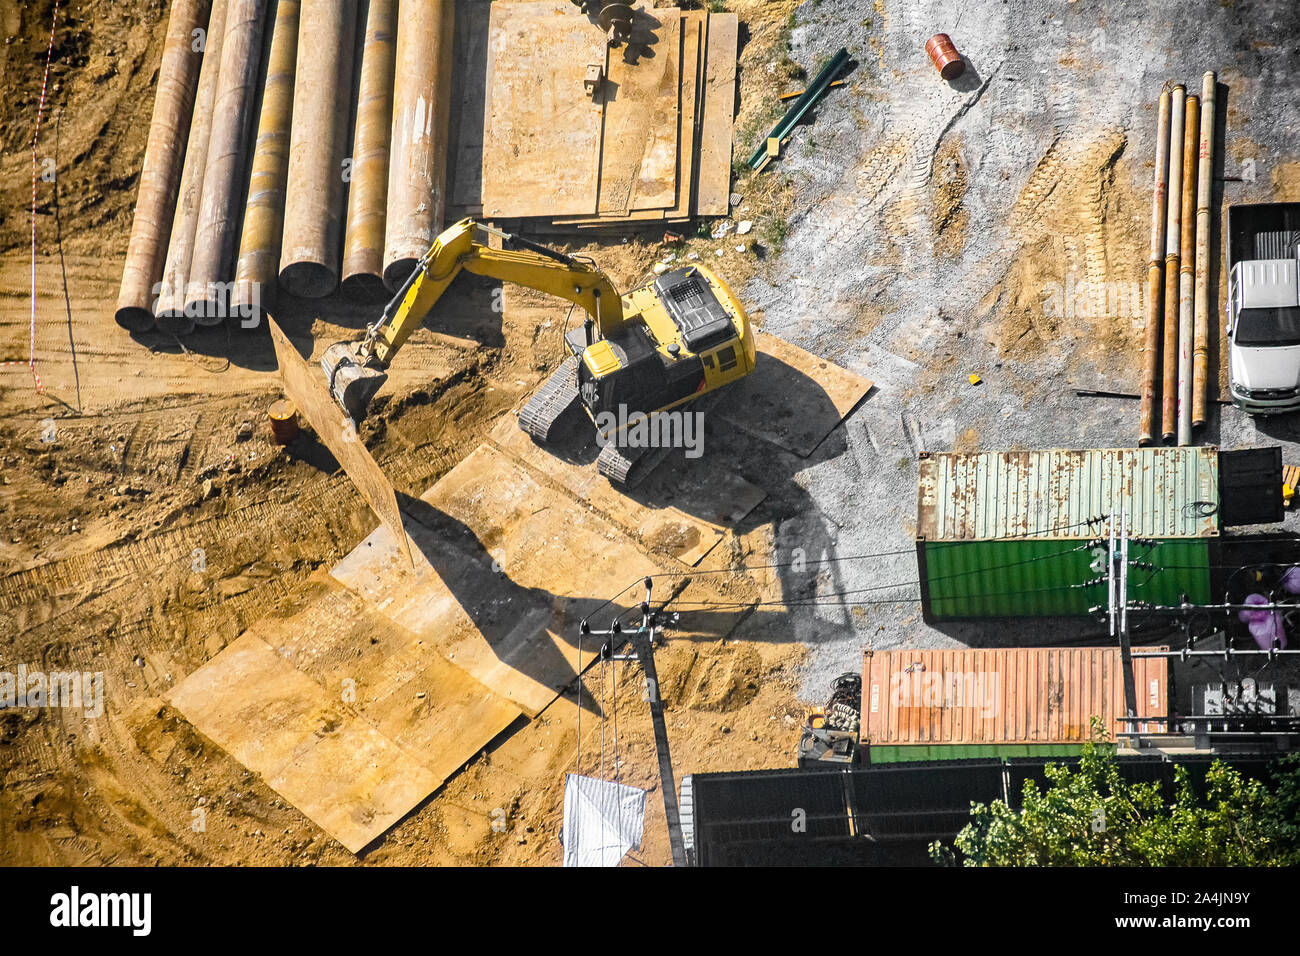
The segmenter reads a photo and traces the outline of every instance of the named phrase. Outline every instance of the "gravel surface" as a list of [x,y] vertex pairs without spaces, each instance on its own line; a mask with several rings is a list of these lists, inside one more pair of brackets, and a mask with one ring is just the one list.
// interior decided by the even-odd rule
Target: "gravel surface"
[[[788,177],[795,198],[784,241],[766,273],[745,291],[766,329],[874,380],[877,388],[810,460],[779,463],[750,478],[768,485],[782,549],[804,547],[812,560],[911,548],[916,508],[916,456],[920,451],[1133,446],[1137,437],[1137,402],[1077,398],[1075,387],[1135,392],[1138,385],[1149,225],[1156,101],[1166,79],[1199,91],[1203,71],[1218,71],[1220,128],[1216,211],[1235,201],[1300,200],[1297,51],[1300,13],[1293,3],[1043,2],[883,3],[809,0],[798,9],[790,55],[811,74],[843,44],[859,61],[849,86],[832,91],[764,175]],[[818,700],[835,674],[859,668],[862,647],[1031,644],[1104,631],[1094,622],[1028,621],[926,626],[915,602],[850,607],[851,601],[907,598],[915,588],[846,593],[916,578],[913,556],[826,563],[802,581],[787,581],[787,595],[810,586],[825,605],[792,608],[782,626],[811,649],[800,696]],[[1286,461],[1300,461],[1296,416],[1257,422],[1227,407],[1197,439],[1230,448],[1282,443]],[[969,64],[965,75],[948,84],[923,53],[927,37],[948,31]],[[1069,297],[1088,282],[1107,305],[1068,312]],[[1223,296],[1217,245],[1212,294]]]

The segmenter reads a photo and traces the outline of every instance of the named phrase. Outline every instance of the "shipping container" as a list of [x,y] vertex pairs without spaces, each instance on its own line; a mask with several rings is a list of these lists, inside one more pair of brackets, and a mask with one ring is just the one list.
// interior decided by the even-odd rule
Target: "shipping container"
[[[1100,718],[1112,744],[1127,729],[1119,719],[1126,714],[1121,655],[1117,647],[1014,648],[864,651],[862,715],[860,737],[864,761],[875,764],[908,761],[1024,757],[1076,756],[1091,736],[1091,718]],[[1143,719],[1169,716],[1169,663],[1165,658],[1136,658],[1133,663],[1136,698],[1135,716]],[[1133,732],[1164,732],[1164,722],[1144,721]]]
[[921,454],[916,542],[923,612],[927,620],[1013,616],[1081,616],[1108,605],[1103,540],[1108,537],[1108,522],[1127,518],[1131,561],[1143,566],[1130,571],[1129,601],[1177,605],[1185,594],[1193,603],[1209,603],[1211,550],[1220,532],[1217,450],[1211,447]]

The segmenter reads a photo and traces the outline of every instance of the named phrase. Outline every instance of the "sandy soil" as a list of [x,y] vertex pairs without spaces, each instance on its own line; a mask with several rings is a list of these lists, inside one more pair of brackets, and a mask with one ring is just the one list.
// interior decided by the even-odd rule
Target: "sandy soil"
[[[28,367],[31,278],[26,214],[0,218],[0,349],[8,365],[0,368],[0,483],[0,604],[5,620],[0,665],[104,670],[112,702],[101,720],[65,709],[0,713],[0,861],[12,864],[353,864],[355,859],[162,701],[167,688],[216,654],[258,617],[301,600],[311,573],[345,555],[376,523],[346,479],[316,445],[283,450],[270,439],[265,410],[279,394],[266,331],[218,328],[180,340],[156,332],[129,336],[111,320],[166,21],[164,3],[67,4],[55,38],[50,103],[37,155],[56,159],[57,181],[38,188],[37,394]],[[361,859],[376,864],[555,864],[558,860],[564,772],[601,770],[601,710],[619,713],[619,777],[657,789],[657,766],[638,674],[624,665],[585,681],[580,761],[576,689],[531,723],[520,722]],[[418,495],[463,457],[556,364],[565,307],[515,295],[504,318],[491,312],[492,287],[466,280],[408,346],[390,392],[361,433],[399,490]],[[801,650],[786,643],[671,640],[659,653],[676,763],[690,771],[790,765],[801,707],[793,695]],[[31,135],[53,3],[0,1],[1,202],[12,211],[30,207]],[[605,240],[586,249],[624,286],[642,281],[655,259],[667,253],[713,255],[713,240],[697,236],[669,247],[653,236],[628,242]],[[353,336],[368,314],[329,302],[288,308],[280,320],[305,351]],[[646,845],[633,862],[657,865],[669,860],[661,801],[648,812]],[[607,720],[603,766],[614,774],[614,730]],[[754,255],[729,251],[738,264]]]

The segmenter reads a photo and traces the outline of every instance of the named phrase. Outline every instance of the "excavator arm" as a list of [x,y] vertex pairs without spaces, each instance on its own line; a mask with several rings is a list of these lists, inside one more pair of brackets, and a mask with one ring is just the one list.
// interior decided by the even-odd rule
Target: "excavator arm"
[[[465,219],[440,234],[404,284],[360,342],[336,344],[327,349],[321,361],[333,398],[356,423],[362,421],[373,397],[387,380],[387,369],[408,338],[418,328],[462,270],[532,288],[571,301],[588,313],[602,338],[620,330],[624,320],[622,298],[608,277],[597,267],[530,240]],[[499,237],[505,249],[494,249],[476,240],[476,229]]]

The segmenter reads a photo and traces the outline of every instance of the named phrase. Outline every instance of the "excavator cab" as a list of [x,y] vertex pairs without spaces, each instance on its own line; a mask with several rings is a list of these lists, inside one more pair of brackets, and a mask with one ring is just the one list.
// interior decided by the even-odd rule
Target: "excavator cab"
[[566,342],[577,359],[577,390],[588,414],[599,429],[602,415],[611,414],[621,422],[672,409],[748,374],[755,365],[754,337],[745,314],[724,282],[704,267],[689,267],[664,274],[647,286],[628,295],[624,327],[595,342],[572,336]]

